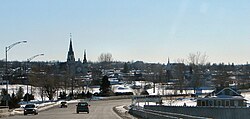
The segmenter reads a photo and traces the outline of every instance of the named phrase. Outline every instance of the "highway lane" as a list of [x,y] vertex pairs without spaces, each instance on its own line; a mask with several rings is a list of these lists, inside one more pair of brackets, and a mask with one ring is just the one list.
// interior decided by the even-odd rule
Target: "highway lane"
[[88,114],[84,112],[80,112],[78,115],[76,112],[76,104],[70,104],[69,103],[68,108],[63,108],[55,107],[45,111],[39,112],[39,114],[37,115],[18,115],[5,118],[3,119],[84,119],[120,119],[120,117],[113,111],[113,107],[121,105],[127,105],[131,104],[131,99],[122,99],[120,100],[115,100],[97,101],[92,101],[88,103],[92,106],[90,106],[90,113]]

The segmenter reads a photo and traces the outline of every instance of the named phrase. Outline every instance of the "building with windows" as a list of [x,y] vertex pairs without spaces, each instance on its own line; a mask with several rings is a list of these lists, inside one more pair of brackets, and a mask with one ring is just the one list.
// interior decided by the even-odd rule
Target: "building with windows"
[[198,98],[197,101],[197,106],[202,107],[246,107],[246,102],[247,100],[236,90],[232,88],[226,87],[228,88],[223,88],[223,89],[217,92],[215,91],[211,93],[204,98]]

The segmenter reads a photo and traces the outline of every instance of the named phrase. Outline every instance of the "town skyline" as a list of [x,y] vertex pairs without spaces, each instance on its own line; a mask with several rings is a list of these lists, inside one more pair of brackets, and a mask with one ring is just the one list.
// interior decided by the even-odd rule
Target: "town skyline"
[[83,58],[84,50],[87,50],[87,60],[96,62],[101,53],[111,53],[115,61],[141,61],[155,63],[167,63],[169,57],[172,63],[179,59],[183,59],[187,60],[189,54],[198,52],[205,53],[208,57],[207,62],[214,63],[226,63],[245,64],[249,61],[250,57],[248,44],[250,44],[250,32],[249,28],[250,20],[249,9],[250,2],[244,0],[236,3],[232,0],[226,1],[199,1],[191,0],[169,1],[112,1],[83,1],[79,0],[69,1],[51,1],[47,0],[39,1],[2,1],[0,8],[1,20],[0,18],[1,29],[0,60],[5,59],[5,53],[4,48],[16,42],[26,40],[26,44],[17,45],[8,52],[8,61],[25,61],[29,58],[37,54],[43,53],[45,56],[34,59],[34,61],[66,61],[70,35],[72,33],[73,48],[76,60]]

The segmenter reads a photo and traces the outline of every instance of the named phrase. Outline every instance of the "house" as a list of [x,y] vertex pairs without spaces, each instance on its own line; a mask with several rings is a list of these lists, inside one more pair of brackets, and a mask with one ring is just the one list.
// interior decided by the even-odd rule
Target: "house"
[[202,107],[234,107],[246,107],[246,101],[247,101],[237,90],[227,87],[217,92],[215,91],[206,96],[207,97],[202,98],[198,98],[197,101],[197,106]]

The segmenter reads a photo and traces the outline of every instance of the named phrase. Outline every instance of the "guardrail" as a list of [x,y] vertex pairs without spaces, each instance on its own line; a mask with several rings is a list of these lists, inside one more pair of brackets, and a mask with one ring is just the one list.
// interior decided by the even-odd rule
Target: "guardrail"
[[129,112],[130,114],[136,117],[142,118],[145,119],[151,119],[155,118],[160,119],[167,119],[165,118],[172,119],[178,119],[178,117],[170,116],[161,114],[153,113],[155,112],[145,111],[147,110],[140,108],[134,107],[130,109]]
[[153,110],[147,109],[145,109],[142,107],[135,106],[133,107],[129,110],[129,113],[135,116],[147,119],[155,118],[160,119],[167,119],[165,118],[172,119],[210,119],[212,118],[202,117],[189,115],[176,113],[165,112]]

